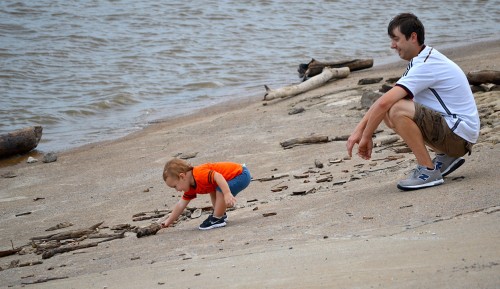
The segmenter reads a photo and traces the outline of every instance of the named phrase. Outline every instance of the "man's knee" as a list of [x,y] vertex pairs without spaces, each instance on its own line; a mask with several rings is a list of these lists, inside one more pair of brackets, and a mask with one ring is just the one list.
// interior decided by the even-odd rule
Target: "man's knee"
[[393,123],[390,118],[389,116],[389,112],[388,114],[387,112],[384,118],[384,122],[387,127],[393,129],[394,127]]

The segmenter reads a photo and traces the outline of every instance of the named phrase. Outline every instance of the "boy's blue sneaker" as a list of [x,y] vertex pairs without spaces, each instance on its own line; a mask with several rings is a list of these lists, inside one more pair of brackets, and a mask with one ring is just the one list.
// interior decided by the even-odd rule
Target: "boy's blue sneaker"
[[465,161],[466,160],[460,157],[457,158],[451,157],[445,154],[436,154],[434,159],[433,160],[434,165],[435,163],[436,168],[440,170],[443,177],[449,174],[454,171],[462,165]]
[[200,230],[207,230],[226,226],[226,223],[224,217],[218,218],[213,217],[213,215],[209,215],[208,217],[199,227]]
[[399,181],[397,187],[402,190],[414,190],[434,186],[444,183],[441,173],[439,169],[430,170],[423,166],[418,165],[416,169],[413,172],[407,179]]

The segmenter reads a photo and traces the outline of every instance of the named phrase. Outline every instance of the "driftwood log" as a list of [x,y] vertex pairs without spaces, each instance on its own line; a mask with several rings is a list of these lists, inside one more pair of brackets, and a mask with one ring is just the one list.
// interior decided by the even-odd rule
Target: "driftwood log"
[[374,62],[373,63],[373,59],[358,59],[342,61],[334,62],[321,62],[313,59],[307,64],[300,64],[298,70],[300,78],[304,80],[319,74],[322,72],[324,67],[336,68],[347,67],[352,71],[355,71],[372,67]]
[[157,223],[153,223],[145,227],[139,228],[136,235],[138,239],[139,238],[147,236],[154,235],[161,229],[161,225]]
[[263,100],[266,101],[272,100],[278,98],[282,98],[290,96],[294,96],[304,92],[310,90],[317,88],[321,86],[330,80],[334,78],[345,78],[351,73],[348,67],[337,68],[333,68],[325,67],[321,74],[315,76],[299,84],[295,85],[288,86],[273,90],[266,86],[265,85],[266,92]]
[[30,151],[35,148],[38,144],[42,136],[42,130],[43,130],[41,126],[34,126],[17,130],[6,134],[0,135],[0,158],[11,156],[18,154],[22,154]]
[[490,83],[498,85],[500,85],[500,71],[492,70],[480,70],[476,71],[472,71],[466,74],[468,80],[470,84],[475,85],[479,85],[485,83]]
[[295,146],[306,144],[325,143],[329,141],[329,140],[328,136],[311,136],[309,137],[295,138],[281,142],[280,145],[285,149],[291,148]]

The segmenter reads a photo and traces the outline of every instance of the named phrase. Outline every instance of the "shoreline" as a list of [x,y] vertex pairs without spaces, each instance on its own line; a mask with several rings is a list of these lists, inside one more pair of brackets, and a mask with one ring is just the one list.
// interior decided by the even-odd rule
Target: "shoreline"
[[[34,253],[18,254],[0,258],[2,288],[22,288],[23,284],[46,278],[65,278],[29,285],[33,288],[160,288],[214,288],[218,287],[253,288],[257,285],[272,288],[312,288],[352,287],[413,288],[417,287],[494,288],[499,286],[500,194],[491,188],[500,188],[496,163],[500,156],[498,122],[499,91],[474,94],[487,123],[482,127],[480,140],[462,167],[445,179],[444,185],[416,191],[400,192],[394,184],[416,165],[412,153],[398,153],[388,146],[377,147],[372,160],[346,159],[345,140],[283,149],[280,144],[283,140],[311,135],[342,136],[349,134],[364,113],[359,102],[363,90],[376,90],[382,83],[363,86],[356,84],[360,78],[400,76],[406,65],[393,64],[354,72],[347,78],[333,81],[315,90],[263,105],[261,100],[212,108],[206,112],[153,124],[137,132],[116,140],[91,144],[61,153],[55,163],[20,164],[0,169],[1,174],[12,172],[11,178],[0,178],[0,251],[29,244],[30,237],[47,235],[46,229],[64,221],[74,225],[56,232],[85,228],[104,221],[100,231],[108,234],[115,225],[147,226],[152,220],[133,221],[133,216],[140,212],[171,209],[180,197],[179,193],[165,187],[161,175],[165,162],[178,153],[198,153],[188,161],[193,164],[224,160],[246,163],[253,177],[251,185],[238,196],[237,208],[228,212],[229,219],[227,227],[204,232],[197,229],[205,217],[180,220],[175,227],[161,230],[156,235],[138,239],[132,231],[127,231],[123,239],[107,242],[98,246],[43,259]],[[477,69],[499,69],[500,40],[443,52],[466,71]],[[209,205],[209,199],[201,196],[189,204],[189,208],[203,208]],[[21,263],[39,261],[43,263],[31,266],[6,268],[17,260]],[[382,125],[375,142],[393,135]],[[304,113],[289,115],[289,110],[304,106]],[[267,181],[259,181],[272,176],[285,176]],[[325,165],[321,169],[315,166],[316,160]]]
[[[239,96],[237,100],[229,100],[193,111],[189,113],[170,117],[160,118],[150,121],[140,129],[125,134],[125,135],[107,140],[101,140],[58,151],[55,152],[60,155],[69,154],[76,151],[84,150],[93,146],[116,142],[138,135],[154,126],[169,123],[175,124],[193,118],[203,117],[202,114],[216,114],[224,111],[237,109],[242,105],[246,105],[257,102],[261,102],[262,98],[258,95]],[[443,50],[436,48],[452,59],[453,54],[460,54],[467,50],[473,50],[473,47],[482,47],[500,41],[500,37],[492,37],[492,38],[473,43],[468,43],[455,46],[445,45]],[[395,55],[385,57],[378,63],[377,59],[374,59],[374,66],[363,71],[370,71],[376,73],[377,70],[382,70],[395,69],[399,68],[404,69],[406,62]],[[29,157],[33,157],[39,159],[52,150],[40,151],[35,149],[25,154],[0,159],[0,169],[18,164],[26,161]],[[262,96],[266,93],[263,87]],[[291,83],[282,86],[292,85],[296,83]],[[297,83],[301,80],[297,78]]]

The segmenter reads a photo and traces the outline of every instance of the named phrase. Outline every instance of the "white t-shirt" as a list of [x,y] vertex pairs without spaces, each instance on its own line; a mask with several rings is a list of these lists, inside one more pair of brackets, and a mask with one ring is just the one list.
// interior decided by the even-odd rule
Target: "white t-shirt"
[[471,143],[476,143],[479,135],[480,127],[480,122],[476,103],[467,79],[461,68],[445,56],[432,47],[426,46],[419,54],[410,61],[406,71],[396,84],[406,90],[408,94],[414,101],[442,114],[451,130],[464,139]]

